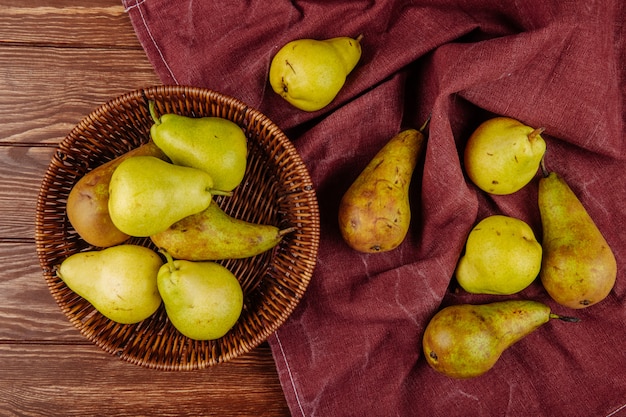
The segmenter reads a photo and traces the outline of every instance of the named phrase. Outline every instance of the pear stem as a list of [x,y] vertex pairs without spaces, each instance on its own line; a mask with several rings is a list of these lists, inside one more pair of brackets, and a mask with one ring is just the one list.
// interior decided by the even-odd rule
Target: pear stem
[[282,237],[297,230],[297,227],[288,227],[290,228],[283,229],[278,232],[278,236],[281,237]]
[[157,117],[155,103],[153,100],[149,100],[149,104],[148,102],[149,107],[149,111],[151,116],[153,120],[155,125],[160,125],[161,123],[160,119],[161,118]]
[[176,266],[175,266],[173,257],[164,249],[159,247],[158,252],[164,255],[169,268],[170,273],[172,273],[177,270]]
[[528,136],[529,141],[533,142],[536,138],[538,136],[545,131],[545,129],[544,127],[540,127],[533,130]]
[[233,192],[231,191],[218,190],[216,189],[207,188],[207,191],[211,193],[212,195],[217,196],[227,196],[229,197],[233,195]]
[[359,34],[355,39],[358,43],[359,42],[363,39],[364,35],[363,34]]
[[579,322],[580,320],[579,318],[567,316],[563,316],[552,313],[550,313],[549,317],[552,319],[556,319],[567,322]]
[[429,114],[428,118],[426,120],[423,125],[419,128],[419,132],[421,133],[425,130],[429,123],[431,119],[432,114]]

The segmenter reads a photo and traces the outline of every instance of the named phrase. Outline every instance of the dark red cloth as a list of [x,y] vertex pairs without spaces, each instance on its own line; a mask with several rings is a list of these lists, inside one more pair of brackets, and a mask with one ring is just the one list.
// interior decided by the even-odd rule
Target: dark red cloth
[[[138,37],[163,83],[208,87],[244,101],[263,112],[286,132],[305,159],[317,189],[321,213],[321,243],[318,265],[306,295],[287,323],[269,339],[287,401],[294,416],[519,416],[626,416],[626,221],[625,148],[626,6],[621,0],[530,0],[513,2],[496,0],[365,1],[209,1],[123,0]],[[570,310],[552,303],[538,281],[515,298],[531,298],[549,304],[555,312],[582,318],[579,324],[552,321],[507,350],[490,373],[476,379],[457,381],[437,374],[426,365],[421,352],[421,337],[427,321],[442,305],[499,300],[503,297],[469,295],[457,289],[452,275],[471,226],[486,215],[498,213],[525,219],[541,239],[541,226],[537,205],[537,179],[513,196],[487,196],[467,181],[460,162],[465,140],[478,123],[494,115],[507,115],[535,127],[546,127],[547,167],[560,173],[572,187],[607,238],[618,260],[618,282],[607,300],[584,310]],[[410,192],[414,216],[407,240],[393,252],[368,255],[354,252],[341,240],[336,221],[339,199],[372,156],[402,127],[418,127],[432,114],[423,168],[417,169]],[[334,103],[314,114],[296,110],[272,91],[267,80],[270,59],[282,45],[296,38],[324,38],[364,34],[362,58]]]

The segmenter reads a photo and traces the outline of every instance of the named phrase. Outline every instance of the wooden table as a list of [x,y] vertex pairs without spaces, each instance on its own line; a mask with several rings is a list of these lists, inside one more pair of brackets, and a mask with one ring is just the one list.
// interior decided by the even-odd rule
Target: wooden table
[[36,256],[34,232],[36,202],[42,178],[56,146],[80,120],[101,104],[128,91],[160,83],[135,36],[130,21],[119,0],[24,0],[20,1],[0,0],[0,262],[0,414],[26,416],[148,416],[174,415],[265,416],[285,416],[289,414],[269,347],[266,343],[244,357],[206,370],[187,372],[166,372],[147,369],[118,359],[87,341],[67,320],[48,291]]

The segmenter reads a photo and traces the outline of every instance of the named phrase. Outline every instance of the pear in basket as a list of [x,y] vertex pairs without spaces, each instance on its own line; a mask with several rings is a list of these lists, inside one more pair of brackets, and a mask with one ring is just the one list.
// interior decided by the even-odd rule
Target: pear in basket
[[151,239],[156,246],[169,252],[174,258],[195,261],[207,260],[238,259],[250,257],[263,253],[278,245],[285,235],[291,232],[295,228],[287,228],[282,230],[273,225],[252,223],[229,216],[215,203],[211,203],[208,208],[201,212],[187,217],[175,223],[166,230],[151,236]]
[[151,141],[91,170],[78,180],[71,190],[67,199],[66,208],[68,219],[73,227],[83,240],[92,245],[99,247],[109,247],[126,241],[130,236],[119,230],[113,223],[110,217],[108,206],[110,180],[113,172],[121,162],[133,156],[148,155],[157,157],[166,160],[165,154]]
[[213,193],[230,195],[213,188],[213,180],[209,174],[199,169],[175,165],[151,156],[137,156],[124,160],[114,172],[110,181],[108,206],[111,218],[116,227],[128,235],[138,237],[147,237],[165,230],[177,221],[206,209],[212,201]]
[[101,313],[113,321],[125,324],[136,323],[149,317],[157,310],[161,303],[161,299],[157,285],[157,274],[163,262],[157,253],[145,247],[136,245],[122,244],[98,251],[78,252],[65,259],[57,270],[57,274],[71,290],[88,301]]
[[151,100],[149,107],[154,123],[151,128],[150,133],[152,139],[157,145],[171,160],[173,164],[200,169],[212,176],[214,188],[225,191],[231,191],[241,183],[245,173],[247,161],[247,139],[241,127],[235,123],[227,119],[219,117],[188,117],[175,114],[164,114],[158,118],[154,104]]
[[243,307],[243,291],[237,279],[226,267],[214,262],[194,262],[183,260],[175,260],[165,251],[160,251],[166,256],[167,262],[159,269],[157,281],[159,291],[163,300],[168,317],[174,327],[184,335],[195,340],[213,340],[222,337],[232,328],[239,318]]

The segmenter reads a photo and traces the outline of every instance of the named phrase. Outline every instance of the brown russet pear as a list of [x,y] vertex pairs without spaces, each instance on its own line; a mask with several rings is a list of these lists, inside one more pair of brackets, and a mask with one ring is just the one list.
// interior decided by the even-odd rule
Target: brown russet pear
[[68,219],[73,227],[83,240],[94,246],[101,247],[109,247],[126,241],[130,236],[119,230],[113,223],[110,217],[108,208],[109,190],[109,184],[113,172],[121,162],[133,156],[148,155],[167,160],[166,155],[151,141],[127,152],[122,155],[99,166],[88,172],[76,182],[68,196],[66,207]]
[[543,257],[540,275],[541,282],[548,293],[559,304],[575,309],[584,308],[595,304],[606,298],[615,284],[617,273],[616,259],[608,243],[581,202],[563,178],[554,172],[546,172],[539,182],[538,201],[543,231],[542,245],[543,249]]
[[284,235],[292,231],[292,228],[281,230],[276,226],[268,224],[257,224],[238,219],[227,214],[214,202],[202,212],[189,216],[175,223],[164,231],[151,236],[151,239],[156,246],[167,251],[173,258],[195,261],[248,258],[265,252],[276,246],[282,239]]
[[163,262],[159,255],[150,249],[142,246],[127,244],[122,244],[99,250],[76,253],[65,259],[57,270],[57,274],[71,290],[88,301],[102,314],[111,320],[125,324],[136,323],[150,317],[162,303],[157,284],[157,274]]
[[426,124],[420,130],[408,129],[402,131],[390,139],[368,164],[341,198],[338,214],[339,229],[345,242],[355,250],[366,253],[384,252],[394,249],[403,242],[408,232],[411,218],[411,211],[409,197],[409,188],[414,170],[425,145],[425,138],[422,132]]
[[552,314],[549,306],[533,300],[507,300],[482,305],[464,304],[445,307],[434,315],[426,327],[423,337],[423,351],[427,362],[433,369],[442,374],[457,379],[466,379],[480,376],[492,369],[505,350],[552,319],[575,322],[579,319]]

